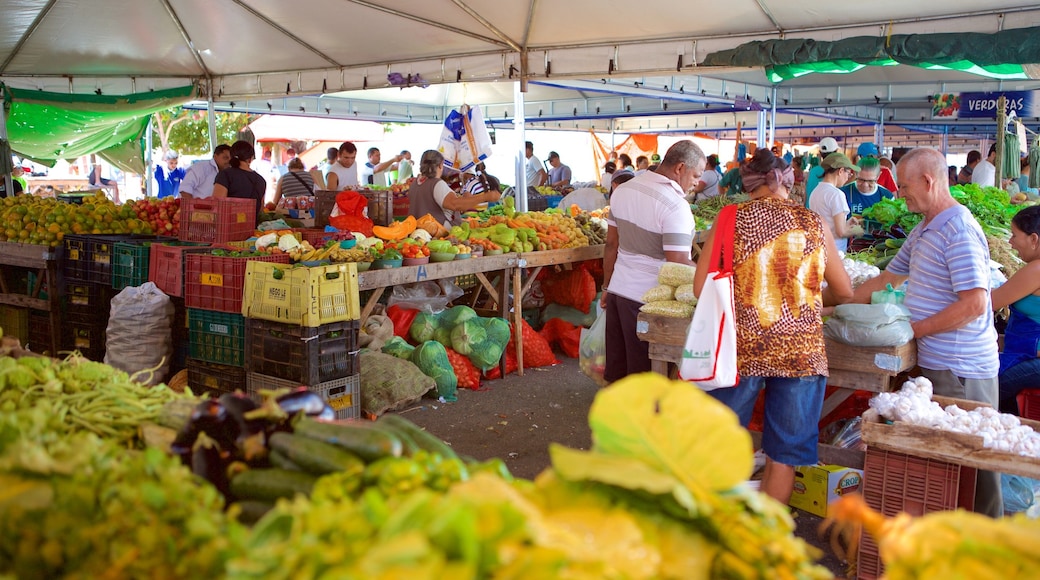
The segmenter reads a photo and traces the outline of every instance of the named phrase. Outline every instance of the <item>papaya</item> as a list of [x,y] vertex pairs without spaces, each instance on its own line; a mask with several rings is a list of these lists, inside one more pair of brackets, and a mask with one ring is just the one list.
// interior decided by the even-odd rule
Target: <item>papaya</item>
[[375,236],[387,241],[400,240],[408,237],[417,227],[417,219],[413,216],[408,216],[404,221],[396,222],[389,226],[374,226],[372,229]]

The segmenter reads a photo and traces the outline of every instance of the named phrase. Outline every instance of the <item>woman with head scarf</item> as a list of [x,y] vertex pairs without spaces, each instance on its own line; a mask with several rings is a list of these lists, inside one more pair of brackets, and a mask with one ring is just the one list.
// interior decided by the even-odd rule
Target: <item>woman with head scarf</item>
[[475,209],[481,204],[500,200],[501,193],[495,188],[473,195],[457,196],[443,179],[444,156],[436,150],[426,150],[420,159],[419,170],[420,176],[415,180],[409,190],[409,216],[420,217],[429,214],[440,221],[448,228],[461,222],[461,213]]
[[[762,445],[768,461],[760,490],[786,504],[794,488],[795,466],[816,464],[818,427],[828,372],[822,329],[822,307],[851,300],[853,291],[833,239],[819,215],[788,199],[793,182],[793,169],[767,149],[759,149],[741,169],[742,183],[751,200],[737,205],[733,252],[734,307],[737,332],[737,363],[740,379],[738,385],[709,392],[736,412],[746,428],[760,391],[765,390],[765,415]],[[694,281],[695,292],[699,295],[709,270],[715,238],[714,226],[700,258]]]

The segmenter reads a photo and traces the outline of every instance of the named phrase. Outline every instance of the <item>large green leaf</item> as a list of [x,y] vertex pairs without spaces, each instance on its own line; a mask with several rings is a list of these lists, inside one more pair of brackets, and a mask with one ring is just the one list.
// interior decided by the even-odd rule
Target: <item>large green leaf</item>
[[575,482],[584,481],[594,481],[628,489],[640,489],[654,494],[669,495],[681,484],[673,475],[659,470],[636,458],[615,456],[595,451],[582,451],[569,448],[553,443],[549,449],[554,471],[566,480]]
[[748,479],[753,469],[753,450],[750,434],[740,426],[737,416],[728,408],[690,383],[669,380],[659,374],[646,373],[629,376],[598,393],[590,411],[589,420],[595,450],[605,454],[639,460],[652,469],[672,476],[692,491],[707,490],[727,490]]

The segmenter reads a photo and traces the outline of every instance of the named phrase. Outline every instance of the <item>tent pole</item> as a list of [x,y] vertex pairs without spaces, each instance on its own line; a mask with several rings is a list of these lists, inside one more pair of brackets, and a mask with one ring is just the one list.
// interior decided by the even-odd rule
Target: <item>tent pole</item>
[[210,151],[212,152],[217,145],[216,123],[215,114],[214,103],[212,95],[212,91],[211,90],[207,102],[207,112],[209,135]]
[[772,91],[769,130],[769,145],[771,146],[775,144],[777,140],[776,131],[777,94],[777,90],[774,85]]
[[515,112],[513,122],[517,141],[515,169],[517,186],[514,191],[514,197],[516,212],[526,212],[528,208],[527,199],[526,160],[525,151],[526,147],[524,97],[523,87],[521,81],[515,81],[514,86],[514,106]]
[[884,126],[885,121],[884,118],[884,107],[882,107],[879,124],[876,127],[876,139],[878,148],[880,153],[882,153],[884,149],[884,133],[885,135]]
[[[0,90],[0,140],[9,143],[7,124],[7,107],[6,102],[3,98],[4,91]],[[6,172],[3,176],[3,180],[5,188],[4,191],[9,192],[13,195],[13,180],[11,172]],[[11,163],[12,159],[7,159],[5,163]],[[29,191],[24,191],[23,195],[29,194]]]
[[149,198],[153,196],[152,162],[153,140],[153,125],[154,115],[149,117],[148,126],[146,130],[145,149],[145,171],[142,177],[145,184],[145,196]]
[[766,112],[763,110],[758,111],[757,126],[757,134],[756,138],[757,142],[757,147],[761,148],[767,146],[765,128],[766,130]]

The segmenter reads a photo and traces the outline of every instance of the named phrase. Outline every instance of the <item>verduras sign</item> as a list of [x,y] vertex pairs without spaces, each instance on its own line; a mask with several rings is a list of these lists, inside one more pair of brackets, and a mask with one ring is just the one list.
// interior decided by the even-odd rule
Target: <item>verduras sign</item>
[[1003,95],[1007,100],[1005,113],[1015,112],[1019,117],[1040,117],[1040,99],[1035,98],[1035,91],[1005,91],[1003,92],[970,92],[957,94],[947,93],[934,95],[932,101],[932,118],[981,118],[992,119],[996,118],[998,100]]

